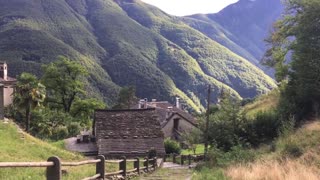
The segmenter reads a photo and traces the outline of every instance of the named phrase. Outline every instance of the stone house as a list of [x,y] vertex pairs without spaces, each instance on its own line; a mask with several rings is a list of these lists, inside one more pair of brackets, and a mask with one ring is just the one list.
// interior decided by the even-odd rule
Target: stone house
[[197,128],[197,125],[196,120],[192,115],[187,112],[183,110],[182,111],[180,100],[179,98],[176,98],[176,102],[175,106],[171,104],[167,101],[158,101],[154,99],[150,102],[149,102],[145,99],[140,100],[138,106],[134,107],[140,109],[155,108],[157,113],[159,117],[159,121],[165,138],[170,138],[176,140],[181,141],[181,137],[182,133],[186,133],[191,131],[193,128]]
[[0,63],[0,119],[3,119],[4,117],[4,107],[8,106],[8,105],[12,104],[13,100],[13,94],[16,83],[16,79],[8,76],[8,68],[7,64],[4,62]]
[[141,109],[119,110],[95,110],[94,121],[94,134],[96,139],[98,154],[104,155],[109,158],[118,158],[122,156],[131,157],[142,156],[142,157],[146,156],[148,151],[154,148],[157,152],[157,156],[161,156],[165,155],[164,140],[164,135],[161,129],[160,123],[158,119],[158,115],[155,108]]

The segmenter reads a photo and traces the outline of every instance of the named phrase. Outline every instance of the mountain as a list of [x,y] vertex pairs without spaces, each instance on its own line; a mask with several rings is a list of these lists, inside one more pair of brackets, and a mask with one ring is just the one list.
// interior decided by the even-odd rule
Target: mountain
[[109,104],[115,103],[120,87],[131,85],[137,87],[137,96],[143,98],[156,98],[160,100],[166,100],[173,101],[175,96],[180,96],[189,107],[197,111],[201,111],[206,103],[206,88],[209,83],[213,86],[213,93],[212,98],[215,102],[222,89],[229,91],[234,96],[240,98],[250,98],[268,91],[276,86],[273,80],[262,71],[247,60],[233,52],[216,41],[188,25],[180,18],[169,15],[152,6],[145,4],[138,0],[27,0],[1,0],[0,5],[0,59],[8,62],[10,75],[14,76],[27,71],[41,76],[41,65],[49,63],[55,60],[57,56],[63,55],[80,63],[90,72],[90,76],[87,80],[87,91],[89,95],[103,99]]
[[236,3],[230,5],[219,12],[214,14],[199,14],[190,16],[184,18],[184,21],[192,27],[200,31],[209,37],[223,45],[248,60],[262,69],[267,70],[260,63],[266,49],[266,44],[264,41],[272,30],[272,25],[281,15],[284,11],[284,6],[280,0],[241,0]]

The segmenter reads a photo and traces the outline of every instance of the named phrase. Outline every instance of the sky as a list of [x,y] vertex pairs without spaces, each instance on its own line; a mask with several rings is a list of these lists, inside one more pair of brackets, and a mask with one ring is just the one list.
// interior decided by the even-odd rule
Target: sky
[[169,14],[179,16],[189,15],[194,14],[201,13],[205,14],[218,12],[229,4],[237,2],[239,0],[141,0],[149,4],[156,6],[164,11]]

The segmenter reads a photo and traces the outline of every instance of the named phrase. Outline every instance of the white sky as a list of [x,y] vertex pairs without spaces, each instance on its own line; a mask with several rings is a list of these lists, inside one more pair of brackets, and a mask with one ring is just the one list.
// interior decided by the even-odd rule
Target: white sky
[[141,0],[149,4],[156,6],[164,11],[169,14],[179,16],[189,15],[193,14],[202,13],[214,13],[219,11],[228,5],[232,3],[234,3],[238,1],[239,0]]

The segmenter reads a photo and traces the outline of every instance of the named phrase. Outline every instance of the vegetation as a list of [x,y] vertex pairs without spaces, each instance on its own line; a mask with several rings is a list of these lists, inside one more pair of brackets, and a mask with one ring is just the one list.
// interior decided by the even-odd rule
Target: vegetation
[[28,73],[24,73],[18,77],[17,82],[16,89],[14,95],[14,101],[13,99],[16,108],[21,111],[24,111],[25,119],[25,124],[26,130],[28,133],[30,126],[30,122],[32,110],[36,108],[41,106],[46,96],[46,91],[45,86],[40,83],[36,76],[33,75]]
[[166,139],[165,139],[164,143],[166,154],[171,154],[175,153],[176,154],[180,154],[181,152],[181,148],[179,142],[172,140],[168,138]]
[[131,86],[132,87],[125,87],[120,90],[119,97],[117,103],[118,104],[113,107],[115,109],[129,109],[133,107],[135,105],[137,105],[138,99],[136,96],[136,90],[135,88]]
[[[29,131],[29,127],[31,124],[30,132],[34,135],[40,138],[52,139],[57,140],[62,139],[79,134],[81,129],[91,129],[92,125],[92,117],[95,109],[102,109],[107,106],[102,102],[92,98],[88,99],[84,92],[84,85],[81,80],[86,73],[86,71],[78,64],[64,57],[60,57],[57,61],[46,66],[44,66],[45,72],[42,78],[43,86],[34,75],[27,73],[23,73],[17,80],[17,90],[14,94],[14,102],[11,110],[9,116],[14,117],[18,122],[25,121],[27,131]],[[25,116],[19,112],[22,108],[25,112]]]
[[[239,98],[251,97],[268,91],[276,86],[272,79],[246,60],[240,57],[198,31],[192,28],[177,18],[168,15],[139,1],[128,3],[124,1],[99,0],[82,2],[69,0],[65,1],[52,0],[42,4],[29,1],[15,0],[0,3],[1,21],[0,44],[3,48],[0,54],[9,64],[11,76],[15,76],[25,71],[41,77],[44,72],[40,70],[43,64],[47,65],[55,61],[58,55],[62,55],[73,60],[87,71],[88,75],[81,80],[89,97],[101,99],[111,107],[116,106],[120,87],[136,86],[136,95],[141,98],[169,100],[174,102],[174,97],[178,96],[186,102],[189,108],[197,112],[204,110],[206,85],[210,84],[216,88],[212,100],[216,101],[217,94],[222,89],[226,89]],[[70,104],[65,103],[66,112],[70,110]]]
[[[319,70],[319,52],[316,47],[317,47],[319,43],[317,39],[320,35],[318,31],[318,24],[312,22],[317,22],[319,17],[317,12],[320,8],[320,2],[316,0],[312,0],[308,1],[304,0],[294,0],[286,2],[286,13],[284,17],[276,23],[274,32],[268,40],[270,47],[266,54],[265,60],[267,64],[276,68],[276,76],[278,81],[282,81],[283,85],[281,93],[280,106],[280,114],[282,118],[287,119],[294,118],[298,124],[308,116],[312,115],[319,116],[319,99],[320,95],[317,90],[320,87],[317,73]],[[290,60],[290,64],[286,63]]]

